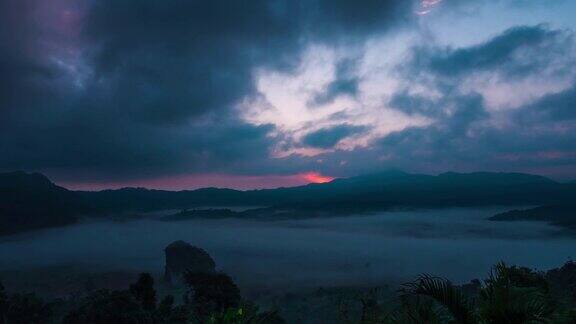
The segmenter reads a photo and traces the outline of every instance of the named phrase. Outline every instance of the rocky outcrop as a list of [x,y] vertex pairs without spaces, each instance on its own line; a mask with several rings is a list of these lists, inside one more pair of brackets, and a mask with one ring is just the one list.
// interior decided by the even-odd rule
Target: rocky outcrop
[[213,273],[216,271],[215,266],[215,262],[207,252],[201,248],[195,247],[183,241],[176,241],[165,247],[165,255],[166,259],[165,268],[165,273],[164,278],[167,283],[172,283],[177,282],[186,271],[189,271],[197,273]]

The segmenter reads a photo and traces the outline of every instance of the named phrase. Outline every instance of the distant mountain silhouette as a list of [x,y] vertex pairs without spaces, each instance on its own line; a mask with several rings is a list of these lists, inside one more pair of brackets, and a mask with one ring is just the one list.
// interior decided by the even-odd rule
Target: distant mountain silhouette
[[517,209],[495,215],[488,219],[495,221],[538,221],[547,222],[551,224],[564,227],[569,229],[576,230],[576,201],[561,205],[550,205],[527,209],[519,210]]
[[33,229],[64,225],[76,223],[78,214],[88,212],[88,206],[82,202],[80,195],[61,187],[57,186],[44,176],[37,173],[11,172],[0,174],[0,235],[10,234]]
[[247,205],[246,197],[248,196],[247,192],[230,189],[206,188],[194,190],[176,191],[154,190],[139,188],[124,188],[115,190],[106,190],[95,192],[78,191],[78,194],[96,210],[102,212],[116,212],[147,211],[169,209],[183,209],[201,206],[218,206]]
[[429,207],[504,205],[536,205],[557,204],[576,198],[576,184],[559,183],[541,176],[516,173],[446,173],[436,176],[406,173],[399,171],[389,171],[379,173],[335,180],[327,183],[284,188],[242,191],[227,189],[210,188],[177,192],[131,188],[80,193],[93,207],[108,211],[137,211],[167,209],[187,209],[202,206],[256,206],[303,209],[307,210],[314,209],[341,211],[356,211],[400,207]]
[[[378,173],[334,180],[328,183],[285,188],[241,191],[229,189],[207,188],[195,190],[175,191],[153,190],[141,188],[130,188],[92,192],[82,191],[74,192],[55,185],[41,174],[18,172],[0,174],[0,235],[31,229],[74,223],[82,213],[94,213],[98,215],[172,209],[185,210],[208,206],[255,206],[260,208],[240,213],[229,213],[224,216],[268,218],[313,217],[320,215],[328,215],[398,208],[431,208],[499,205],[506,206],[524,206],[565,205],[576,200],[576,184],[556,182],[545,177],[516,173],[444,173],[437,176],[407,173],[399,171],[388,171]],[[180,218],[205,216],[216,213],[195,213],[181,214]]]

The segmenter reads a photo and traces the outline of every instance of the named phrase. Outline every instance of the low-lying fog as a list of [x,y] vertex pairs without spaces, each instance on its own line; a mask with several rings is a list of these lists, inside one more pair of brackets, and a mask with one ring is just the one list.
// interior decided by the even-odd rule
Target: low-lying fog
[[289,288],[359,284],[373,284],[406,279],[423,272],[445,276],[457,282],[464,282],[476,277],[484,278],[493,264],[500,260],[513,264],[546,269],[559,266],[573,256],[576,250],[576,241],[559,228],[540,223],[518,222],[492,222],[484,219],[508,208],[491,208],[393,212],[343,217],[299,220],[261,221],[232,219],[218,220],[198,220],[179,222],[162,222],[151,219],[125,222],[91,222],[68,227],[51,229],[28,234],[2,238],[0,242],[0,271],[59,265],[82,264],[93,270],[125,270],[146,271],[158,274],[163,271],[163,248],[174,240],[184,240],[207,250],[216,261],[219,268],[230,274],[244,287],[260,287]]

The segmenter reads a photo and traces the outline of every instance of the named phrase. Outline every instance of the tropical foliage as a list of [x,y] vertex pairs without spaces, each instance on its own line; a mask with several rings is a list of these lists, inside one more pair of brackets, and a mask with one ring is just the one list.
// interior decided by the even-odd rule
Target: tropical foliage
[[544,323],[576,323],[576,319],[570,305],[562,305],[561,301],[555,300],[543,275],[530,269],[514,266],[510,267],[503,263],[498,263],[493,269],[489,277],[478,285],[476,292],[466,294],[462,288],[454,285],[448,279],[426,275],[421,275],[414,281],[404,284],[400,290],[400,306],[374,321],[361,320],[360,323],[455,323],[459,324]]
[[[494,266],[488,277],[482,281],[477,280],[468,285],[458,286],[443,278],[424,274],[401,286],[394,301],[380,302],[378,290],[371,290],[359,299],[360,311],[356,317],[350,312],[342,312],[341,322],[359,324],[379,324],[396,323],[419,324],[483,324],[576,323],[576,298],[573,290],[576,280],[576,266],[572,263],[546,273],[500,263]],[[229,276],[223,273],[197,273],[187,272],[183,279],[187,288],[179,303],[171,294],[160,299],[154,286],[154,278],[148,274],[141,274],[136,282],[127,289],[118,291],[102,290],[95,291],[81,298],[72,300],[54,300],[47,303],[33,294],[7,294],[0,284],[0,324],[11,324],[61,323],[68,324],[166,324],[170,323],[203,324],[280,324],[285,322],[277,311],[260,312],[257,306],[241,298],[240,290]],[[558,287],[558,282],[565,286]]]

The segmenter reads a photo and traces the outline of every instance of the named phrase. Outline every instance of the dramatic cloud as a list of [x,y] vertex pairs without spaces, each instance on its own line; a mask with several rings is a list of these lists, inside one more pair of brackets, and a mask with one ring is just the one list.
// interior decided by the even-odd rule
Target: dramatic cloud
[[509,78],[520,77],[537,72],[546,67],[548,59],[565,49],[563,40],[568,37],[559,31],[548,30],[543,26],[520,26],[508,30],[485,43],[467,48],[449,49],[439,52],[429,52],[424,49],[417,56],[418,60],[423,61],[416,68],[427,68],[438,74],[453,77],[468,73],[496,70]]
[[364,37],[371,32],[379,32],[409,17],[411,4],[398,4],[394,1],[369,1],[360,6],[347,1],[325,3],[321,1],[252,1],[245,3],[230,1],[71,1],[7,0],[1,2],[0,36],[2,76],[0,92],[1,124],[0,169],[20,168],[45,170],[62,178],[119,177],[143,177],[167,173],[217,171],[239,172],[245,162],[268,159],[271,125],[247,125],[230,110],[238,100],[254,90],[252,72],[254,68],[265,66],[289,70],[297,59],[302,45],[313,41],[329,43],[342,39],[341,32],[351,41]]
[[526,110],[519,114],[518,118],[524,122],[529,123],[537,123],[540,121],[544,122],[548,121],[572,123],[576,117],[576,84],[570,88],[560,92],[551,94],[540,99],[528,106]]
[[334,146],[343,139],[347,137],[356,133],[362,132],[364,129],[363,127],[345,125],[339,125],[329,128],[316,131],[307,135],[303,139],[303,143],[308,146],[322,148],[330,148]]
[[[425,168],[437,171],[448,169],[475,170],[480,169],[536,172],[559,176],[571,176],[576,158],[576,126],[573,122],[575,105],[574,84],[576,76],[573,33],[561,30],[550,30],[546,25],[517,27],[507,30],[482,44],[458,49],[418,48],[414,50],[413,60],[407,69],[412,84],[391,98],[390,106],[410,114],[423,114],[436,120],[428,127],[412,128],[391,134],[380,141],[381,150],[387,152],[387,160],[396,165],[410,165],[417,169]],[[428,93],[409,94],[414,84],[427,89]]]
[[[573,25],[551,26],[549,16],[561,16],[568,4],[527,6],[519,1],[398,1],[256,0],[247,2],[179,0],[0,0],[0,170],[24,169],[42,171],[61,182],[80,187],[148,183],[165,188],[161,183],[182,186],[211,179],[222,186],[227,176],[236,188],[240,178],[261,188],[267,177],[276,184],[291,184],[394,167],[426,172],[453,169],[515,169],[568,176],[575,167],[574,116],[576,65]],[[467,38],[442,19],[469,22],[476,12],[492,8],[496,2],[537,24],[490,25],[495,32]],[[492,23],[481,19],[474,27],[478,30]]]

